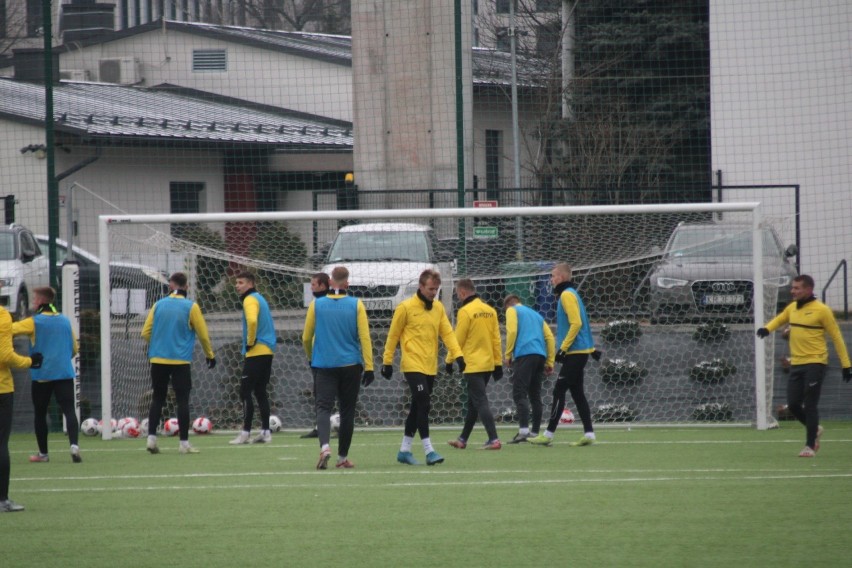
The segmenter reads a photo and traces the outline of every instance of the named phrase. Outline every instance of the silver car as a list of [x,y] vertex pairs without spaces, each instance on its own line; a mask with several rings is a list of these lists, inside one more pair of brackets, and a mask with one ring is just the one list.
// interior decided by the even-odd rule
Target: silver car
[[[703,319],[726,318],[743,319],[753,317],[753,273],[751,224],[709,223],[682,223],[676,227],[659,261],[649,274],[651,321],[663,321],[671,319]],[[798,253],[795,244],[784,248],[776,232],[771,227],[763,228],[763,244],[765,304],[775,308],[774,303],[785,306],[790,300],[790,285],[797,272],[790,259]]]

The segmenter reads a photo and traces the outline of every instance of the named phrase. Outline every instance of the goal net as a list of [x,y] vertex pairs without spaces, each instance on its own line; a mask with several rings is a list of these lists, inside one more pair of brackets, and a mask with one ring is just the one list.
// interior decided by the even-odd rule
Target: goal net
[[[272,409],[286,428],[311,428],[314,423],[313,380],[300,342],[312,274],[342,265],[350,268],[350,292],[363,300],[370,316],[375,364],[379,366],[393,307],[415,292],[420,271],[435,264],[444,277],[440,298],[454,317],[453,281],[470,276],[480,296],[503,316],[503,297],[514,293],[555,326],[556,305],[548,278],[556,261],[568,262],[590,317],[594,338],[604,357],[586,367],[586,388],[596,423],[754,423],[761,429],[772,424],[771,408],[776,352],[755,339],[755,312],[759,324],[772,317],[789,286],[789,253],[772,222],[759,218],[757,203],[686,205],[350,211],[100,216],[101,268],[101,324],[101,416],[145,418],[151,397],[146,347],[140,335],[146,313],[162,289],[162,282],[119,283],[117,272],[138,269],[139,273],[184,271],[189,277],[189,297],[198,302],[205,316],[219,365],[208,371],[200,346],[195,347],[191,414],[209,417],[218,429],[237,429],[240,423],[241,313],[233,281],[240,270],[256,273],[258,289],[270,303],[278,337],[270,389]],[[396,426],[406,417],[409,394],[396,365],[394,380],[378,379],[359,397],[357,419],[359,425]],[[462,422],[467,398],[460,377],[440,375],[433,395],[432,420],[436,425]],[[512,369],[505,379],[488,387],[491,406],[498,420],[510,424],[516,419],[511,393]],[[546,409],[555,375],[544,386]],[[171,397],[163,418],[176,415]]]

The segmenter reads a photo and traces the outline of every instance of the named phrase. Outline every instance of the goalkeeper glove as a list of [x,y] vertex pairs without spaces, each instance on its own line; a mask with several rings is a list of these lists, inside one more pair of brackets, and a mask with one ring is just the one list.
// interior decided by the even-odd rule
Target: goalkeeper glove
[[843,380],[845,383],[849,383],[852,378],[852,367],[842,368],[842,376]]
[[445,370],[446,374],[451,375],[453,374],[454,370],[453,364],[454,363],[450,362],[445,364]]
[[392,365],[382,365],[381,371],[381,375],[386,379],[389,380],[392,378],[393,374],[393,369]]
[[596,349],[591,353],[591,357],[596,361],[600,361],[600,360],[602,356],[602,352]]
[[762,339],[768,337],[770,334],[769,330],[765,327],[762,327],[758,329],[756,333],[758,337]]
[[30,368],[33,369],[38,369],[42,367],[43,357],[42,353],[38,352],[33,352],[30,356],[32,362]]
[[495,367],[492,373],[492,376],[495,382],[498,381],[503,378],[504,375],[502,366],[495,366]]
[[568,354],[569,353],[563,350],[561,348],[557,353],[555,357],[555,361],[559,363],[564,364],[567,360]]
[[362,386],[367,387],[373,382],[375,378],[374,371],[364,371],[361,381]]
[[215,368],[217,363],[215,358],[208,358],[206,359],[207,367],[208,369],[212,369]]
[[466,366],[466,365],[465,361],[463,357],[458,357],[456,360],[456,365],[458,366],[459,370],[460,373],[464,373]]

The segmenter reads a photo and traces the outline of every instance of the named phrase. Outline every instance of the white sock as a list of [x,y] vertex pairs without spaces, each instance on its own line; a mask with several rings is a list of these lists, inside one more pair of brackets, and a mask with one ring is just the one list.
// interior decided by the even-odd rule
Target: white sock
[[530,431],[529,428],[520,428],[519,430],[519,434],[524,435],[529,435]]
[[555,433],[545,429],[544,436],[550,439],[553,439]]
[[586,432],[585,434],[584,432],[584,437],[595,441],[596,437],[594,432]]
[[244,437],[249,437],[250,435],[250,431],[244,430],[242,430],[241,433]]
[[271,435],[271,430],[262,430],[261,434],[265,436],[267,435]]
[[189,447],[190,445],[189,441],[187,440],[181,440],[180,442],[180,446],[183,447]]
[[330,451],[330,445],[328,444],[323,444],[321,447],[321,451]]
[[410,452],[412,447],[413,441],[413,437],[404,436],[401,444],[400,451],[405,452]]
[[435,450],[434,449],[432,445],[431,440],[430,438],[424,438],[426,439],[422,439],[422,443],[424,451],[427,455],[428,454]]
[[78,445],[74,444],[73,443],[70,447],[70,448],[72,452],[77,451],[79,451],[79,449]]
[[155,435],[148,435],[148,443],[151,444],[156,444],[157,440],[157,436]]

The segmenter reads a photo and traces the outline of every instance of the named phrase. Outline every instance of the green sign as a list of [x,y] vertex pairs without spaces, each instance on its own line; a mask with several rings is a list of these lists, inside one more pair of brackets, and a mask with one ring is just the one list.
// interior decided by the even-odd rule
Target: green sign
[[476,238],[494,238],[498,237],[498,228],[489,226],[478,226],[474,228],[473,236]]

